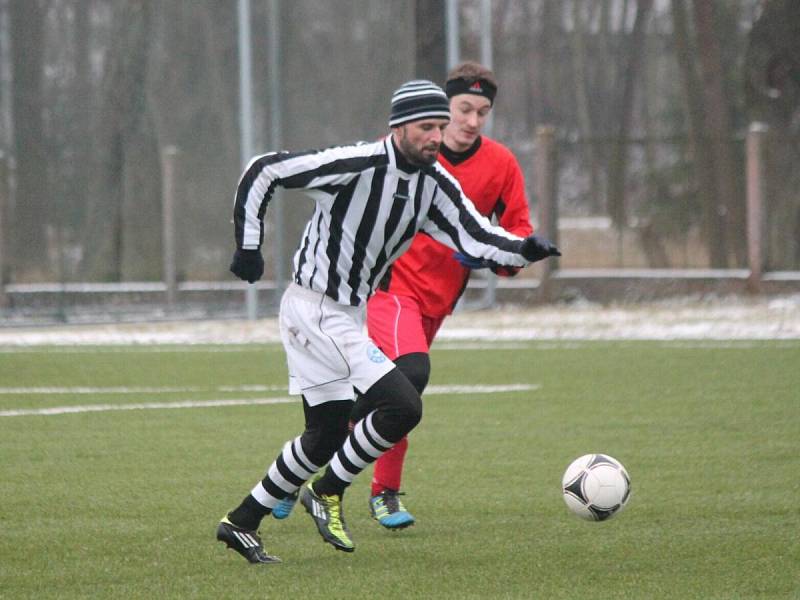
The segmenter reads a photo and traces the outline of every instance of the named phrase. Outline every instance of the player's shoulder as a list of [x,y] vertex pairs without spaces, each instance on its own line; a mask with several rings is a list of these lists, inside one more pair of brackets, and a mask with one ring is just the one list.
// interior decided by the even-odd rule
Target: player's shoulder
[[328,151],[338,153],[364,156],[368,156],[378,154],[386,154],[385,145],[383,140],[371,141],[373,142],[359,141],[348,142],[327,147],[322,151]]
[[436,162],[424,168],[423,171],[437,180],[443,180],[452,182],[458,184],[458,180],[438,159]]
[[481,160],[488,164],[493,165],[495,170],[499,172],[504,172],[507,179],[512,178],[523,178],[522,169],[518,159],[511,149],[499,142],[483,135],[482,145],[481,149],[485,152],[482,156]]
[[495,157],[501,158],[505,160],[511,160],[515,161],[517,160],[512,150],[502,143],[486,136],[482,136],[481,143],[481,151],[482,151]]
[[343,161],[352,161],[353,168],[358,168],[364,166],[383,164],[387,162],[386,150],[382,141],[371,142],[355,141],[330,146],[309,152],[309,160],[323,164],[339,163],[344,165]]
[[441,163],[437,161],[431,165],[424,167],[423,171],[436,182],[437,185],[449,196],[458,196],[461,191],[461,185],[457,178],[444,167]]

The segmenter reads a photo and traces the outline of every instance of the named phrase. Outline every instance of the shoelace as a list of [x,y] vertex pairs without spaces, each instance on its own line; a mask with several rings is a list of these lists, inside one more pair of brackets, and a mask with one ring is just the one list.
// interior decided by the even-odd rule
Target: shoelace
[[390,513],[394,513],[403,510],[405,510],[399,498],[400,495],[406,495],[402,492],[396,492],[385,490],[382,494],[385,503]]
[[321,496],[326,505],[329,515],[330,522],[335,523],[340,523],[340,503],[335,496]]

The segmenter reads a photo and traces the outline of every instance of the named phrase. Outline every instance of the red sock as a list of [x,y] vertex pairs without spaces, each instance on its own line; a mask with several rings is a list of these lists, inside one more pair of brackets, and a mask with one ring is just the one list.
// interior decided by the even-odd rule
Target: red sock
[[371,486],[372,496],[377,495],[385,489],[400,490],[401,479],[404,461],[408,446],[408,440],[405,436],[388,451],[378,458],[374,467],[374,473]]

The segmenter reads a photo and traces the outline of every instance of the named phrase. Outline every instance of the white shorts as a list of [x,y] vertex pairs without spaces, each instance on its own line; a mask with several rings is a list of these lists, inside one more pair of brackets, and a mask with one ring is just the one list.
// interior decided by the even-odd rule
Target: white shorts
[[289,394],[302,394],[311,407],[328,401],[355,399],[354,388],[363,393],[396,366],[387,358],[367,336],[364,327],[366,315],[365,307],[353,307],[340,304],[325,295],[292,283],[282,297],[279,315],[280,333],[287,357],[289,376]]

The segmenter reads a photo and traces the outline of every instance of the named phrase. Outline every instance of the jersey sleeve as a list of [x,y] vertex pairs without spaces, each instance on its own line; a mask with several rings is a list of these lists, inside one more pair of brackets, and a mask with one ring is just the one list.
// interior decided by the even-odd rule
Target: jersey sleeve
[[509,161],[506,169],[507,173],[501,194],[501,200],[504,205],[502,213],[498,215],[498,222],[504,229],[521,237],[526,237],[534,232],[530,220],[529,202],[525,190],[524,177],[518,163],[513,157],[509,157]]
[[[496,210],[499,225],[508,231],[522,237],[526,237],[534,233],[530,220],[529,204],[525,189],[524,177],[516,158],[509,152],[506,167],[506,172],[499,202],[502,203],[500,210]],[[519,269],[511,267],[497,267],[492,270],[499,276],[515,276]]]
[[435,177],[438,185],[428,212],[428,219],[422,224],[422,229],[436,240],[465,255],[486,260],[497,265],[512,267],[522,267],[529,264],[520,253],[523,239],[492,223],[477,211],[473,204],[463,193],[460,186],[452,176],[437,170]]
[[270,153],[253,158],[247,166],[238,184],[234,202],[233,218],[237,247],[244,249],[258,249],[263,242],[265,210],[274,193],[275,188],[317,190],[331,192],[344,185],[357,176],[362,162],[370,159],[371,150],[370,145],[358,144],[351,146],[332,147],[325,150],[314,150],[293,153],[287,152]]

